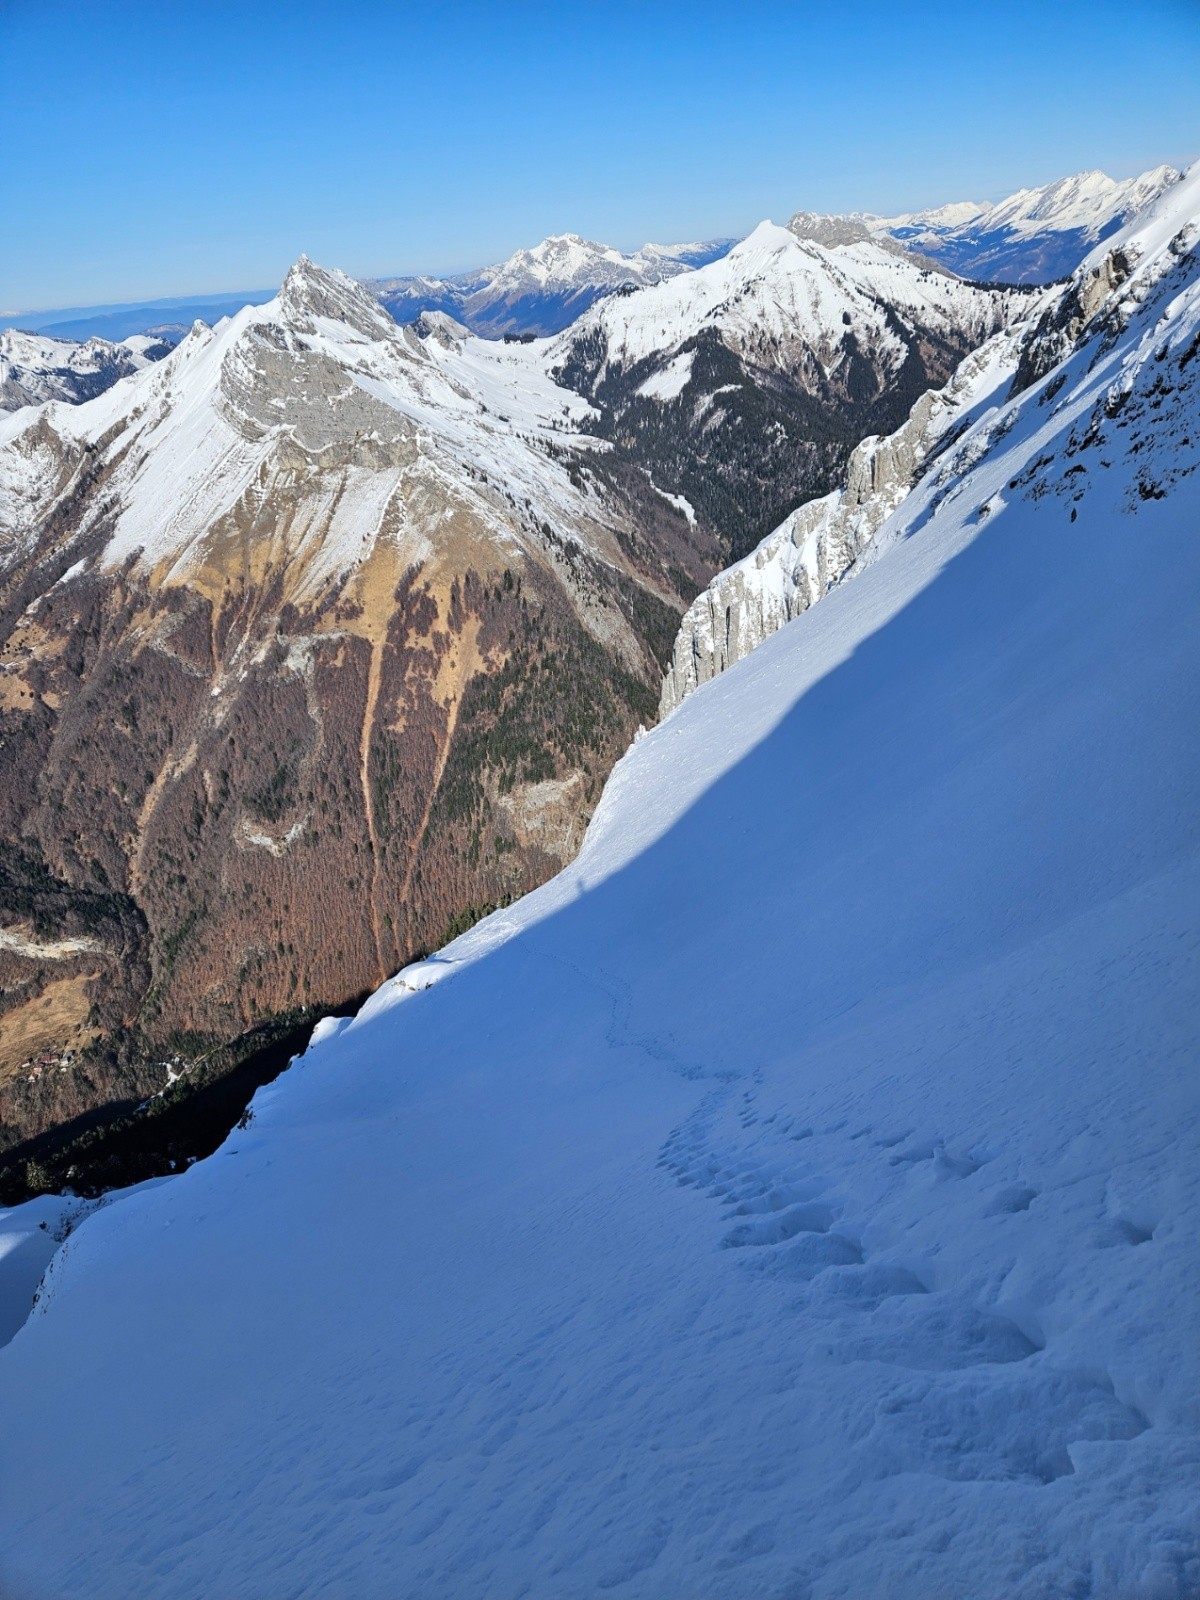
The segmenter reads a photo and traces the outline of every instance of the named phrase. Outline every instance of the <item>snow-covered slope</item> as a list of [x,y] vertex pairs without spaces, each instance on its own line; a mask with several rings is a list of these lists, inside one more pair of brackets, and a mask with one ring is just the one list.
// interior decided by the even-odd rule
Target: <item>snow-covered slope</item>
[[633,253],[622,253],[612,247],[567,234],[548,237],[535,247],[519,250],[503,263],[448,279],[422,277],[375,280],[369,285],[400,323],[412,322],[425,310],[448,312],[480,335],[493,338],[516,334],[548,335],[562,330],[597,300],[626,287],[650,284],[686,272],[720,257],[730,247],[730,240],[674,245],[648,245]]
[[1131,221],[1181,177],[1176,169],[1163,165],[1133,179],[1115,181],[1099,170],[1077,174],[1037,188],[1023,189],[994,204],[960,203],[889,218],[857,217],[869,227],[931,257],[963,275],[981,280],[1041,284],[1070,274],[1090,248]]
[[170,353],[170,342],[139,334],[116,344],[97,337],[81,343],[8,328],[0,331],[0,412],[56,400],[76,403],[96,396],[121,379]]
[[1190,1597],[1200,1591],[1200,1272],[1200,1099],[1195,1078],[1200,546],[1195,537],[1200,318],[1193,177],[1153,236],[1125,241],[1136,268],[1106,321],[1057,370],[973,421],[956,446],[954,477],[926,478],[874,543],[887,555],[687,701],[618,765],[577,862],[549,885],[385,987],[353,1024],[330,1027],[213,1159],[91,1217],[56,1261],[35,1315],[0,1357],[6,1581],[75,1600],[318,1595],[729,1597]]

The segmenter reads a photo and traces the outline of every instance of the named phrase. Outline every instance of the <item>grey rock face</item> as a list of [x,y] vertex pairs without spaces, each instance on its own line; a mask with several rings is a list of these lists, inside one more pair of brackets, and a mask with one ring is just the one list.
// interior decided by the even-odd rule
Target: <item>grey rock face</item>
[[799,211],[787,223],[788,230],[801,240],[809,240],[831,250],[857,243],[872,243],[894,255],[910,259],[920,266],[952,277],[957,276],[950,266],[908,247],[885,232],[873,231],[860,218]]
[[744,657],[780,628],[817,602],[854,569],[889,516],[905,498],[933,453],[945,442],[994,343],[1013,339],[1012,332],[1003,332],[964,360],[945,389],[927,392],[918,399],[904,424],[891,435],[869,437],[849,457],[845,487],[796,509],[750,555],[718,575],[684,615],[660,694],[660,719],[667,716],[691,692]]
[[1046,374],[1066,356],[1113,294],[1129,277],[1133,265],[1124,251],[1118,248],[1107,253],[1097,265],[1078,272],[1062,297],[1044,313],[1023,350],[1021,361],[1013,382],[1012,395],[1022,392]]

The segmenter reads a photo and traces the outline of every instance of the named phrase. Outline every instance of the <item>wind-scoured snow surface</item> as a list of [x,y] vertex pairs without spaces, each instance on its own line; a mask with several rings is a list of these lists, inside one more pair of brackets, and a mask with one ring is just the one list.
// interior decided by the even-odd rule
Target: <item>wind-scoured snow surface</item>
[[1200,323],[1195,248],[1200,179],[1190,179],[1152,230],[1124,245],[1135,266],[1100,328],[1056,371],[976,417],[956,447],[956,476],[926,477],[872,543],[880,559],[691,697],[618,764],[574,866],[379,992],[351,1025],[326,1025],[305,1059],[255,1099],[252,1123],[183,1176],[104,1207],[77,1229],[53,1265],[34,1315],[1,1355],[3,1561],[10,1594],[23,1597],[637,1597],[1183,1600],[1200,1592],[1200,1096],[1196,1083],[1200,595],[1195,509]]

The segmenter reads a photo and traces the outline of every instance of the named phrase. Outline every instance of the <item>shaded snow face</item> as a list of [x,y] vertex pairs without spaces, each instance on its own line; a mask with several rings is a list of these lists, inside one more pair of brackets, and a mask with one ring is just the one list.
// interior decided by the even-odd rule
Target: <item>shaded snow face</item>
[[253,1119],[209,1162],[90,1218],[52,1269],[37,1313],[0,1357],[6,1582],[77,1597],[532,1594],[866,1596],[1191,1596],[1198,1592],[1200,1107],[1195,1081],[1200,549],[1194,523],[1200,321],[1191,190],[1126,250],[1139,262],[1111,316],[1060,368],[980,414],[875,540],[880,559],[686,702],[618,764],[574,866],[393,982],[256,1100]]

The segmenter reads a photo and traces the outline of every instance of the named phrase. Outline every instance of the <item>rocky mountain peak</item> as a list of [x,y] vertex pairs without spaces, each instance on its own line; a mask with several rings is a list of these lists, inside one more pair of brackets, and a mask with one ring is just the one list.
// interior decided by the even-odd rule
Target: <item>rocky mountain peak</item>
[[340,270],[323,268],[303,253],[288,272],[277,298],[277,307],[285,324],[299,331],[311,332],[314,319],[327,319],[346,324],[370,339],[386,337],[396,330],[393,321],[364,286]]

